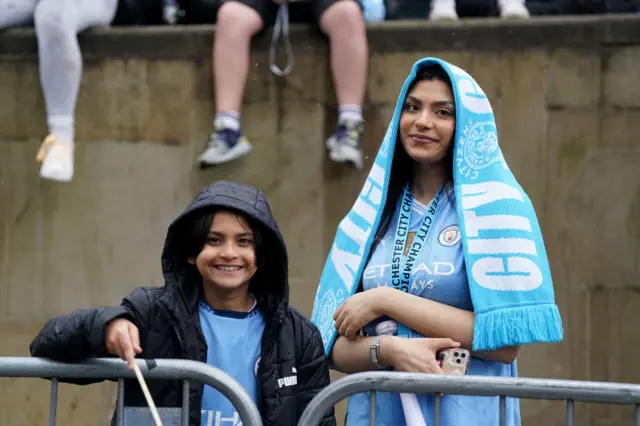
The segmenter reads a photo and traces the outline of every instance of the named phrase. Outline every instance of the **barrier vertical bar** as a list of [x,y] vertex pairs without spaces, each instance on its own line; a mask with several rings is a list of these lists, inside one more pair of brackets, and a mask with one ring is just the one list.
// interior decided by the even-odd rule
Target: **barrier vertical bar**
[[376,393],[375,391],[371,391],[369,392],[370,402],[370,426],[375,426],[376,424]]
[[439,426],[440,424],[440,418],[441,404],[442,400],[440,395],[441,394],[437,393],[434,396],[434,422],[435,426]]
[[636,411],[635,409],[636,415],[636,426],[640,426],[640,404],[637,404],[636,407]]
[[124,380],[119,378],[118,382],[117,391],[116,414],[116,426],[124,426]]
[[506,426],[506,397],[502,395],[500,397],[500,418],[499,422],[500,426]]
[[574,401],[569,399],[567,400],[566,401],[566,425],[569,426],[573,426],[574,424]]
[[56,424],[57,405],[58,383],[58,378],[54,377],[51,381],[50,403],[49,420],[49,426],[55,426]]
[[189,404],[189,393],[190,385],[189,380],[184,379],[183,382],[182,408],[182,426],[189,426],[189,414],[190,409]]

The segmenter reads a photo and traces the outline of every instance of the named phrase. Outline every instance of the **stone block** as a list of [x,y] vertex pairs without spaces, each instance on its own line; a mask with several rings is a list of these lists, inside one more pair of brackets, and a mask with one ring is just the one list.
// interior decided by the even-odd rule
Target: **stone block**
[[[251,65],[245,93],[245,103],[271,102],[305,102],[322,103],[326,102],[327,84],[327,79],[332,78],[328,72],[327,57],[318,54],[313,51],[300,53],[297,48],[295,54],[295,62],[291,73],[285,77],[277,76],[270,71],[268,52],[254,52],[251,61]],[[282,70],[286,65],[286,57],[281,57],[276,63]]]
[[[148,102],[149,115],[145,138],[140,140],[179,143],[185,144],[193,139],[195,135],[203,126],[209,131],[213,130],[212,123],[214,115],[214,106],[211,76],[207,71],[206,62],[193,62],[173,60],[150,62],[147,70]],[[122,135],[120,139],[124,139],[127,135]]]
[[550,108],[585,107],[597,107],[600,98],[601,84],[600,78],[601,60],[600,55],[597,51],[587,50],[558,49],[551,54],[549,66],[549,82],[547,96],[547,103]]
[[640,86],[638,83],[638,70],[640,70],[640,47],[634,46],[620,47],[614,50],[609,51],[605,61],[604,82],[604,99],[606,104],[615,107],[640,107]]
[[0,111],[0,140],[9,140],[17,138],[24,139],[37,139],[42,140],[46,135],[46,122],[44,112],[44,103],[42,95],[37,64],[26,61],[8,61],[0,64],[0,99],[2,99]]
[[78,140],[125,140],[136,141],[185,142],[190,139],[194,113],[202,105],[197,94],[200,89],[196,84],[198,80],[198,68],[193,64],[182,61],[172,61],[144,62],[136,60],[107,59],[97,62],[89,62],[86,66],[79,98],[76,118]]
[[547,85],[548,54],[543,50],[528,50],[520,52],[514,51],[503,53],[501,80],[501,96],[498,111],[494,106],[499,133],[499,142],[507,163],[537,209],[543,204],[545,186],[541,181],[546,174],[547,137],[546,132],[548,120],[548,114],[545,103],[545,89]]
[[634,109],[618,109],[604,108],[601,110],[600,143],[601,148],[631,150],[637,149],[640,145],[640,110]]
[[15,139],[18,133],[16,127],[16,114],[17,96],[18,92],[14,90],[18,83],[19,74],[16,71],[16,64],[12,62],[4,62],[0,64],[0,93],[2,93],[2,102],[0,102],[0,123],[5,124],[0,127],[0,138],[11,139]]
[[[590,314],[594,320],[589,322],[590,336],[591,341],[600,343],[590,348],[591,354],[591,372],[590,379],[597,381],[610,381],[634,384],[640,382],[640,375],[637,369],[628,367],[635,364],[636,358],[629,346],[635,347],[634,343],[640,339],[640,328],[630,325],[637,320],[637,315],[640,310],[640,293],[635,289],[624,289],[612,290],[605,288],[592,290],[590,300]],[[590,408],[591,419],[599,419],[598,423],[592,420],[594,425],[619,425],[632,423],[636,417],[633,406],[626,406],[595,404]],[[596,318],[606,318],[606,321],[597,321]]]
[[575,252],[567,251],[567,260],[571,260],[572,276],[574,280],[590,287],[602,287],[610,289],[632,288],[636,290],[640,287],[638,276],[638,259],[637,255],[640,245],[640,149],[636,148],[630,149],[598,149],[591,153],[583,170],[572,183],[571,189],[567,193],[563,202],[567,225],[565,236],[573,241]]

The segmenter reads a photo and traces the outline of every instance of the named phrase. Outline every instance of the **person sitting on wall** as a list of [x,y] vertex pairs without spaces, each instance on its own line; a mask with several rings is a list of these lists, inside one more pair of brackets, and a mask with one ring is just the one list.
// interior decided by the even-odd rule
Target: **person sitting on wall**
[[42,163],[39,174],[42,178],[62,182],[70,182],[74,176],[75,125],[75,111],[82,74],[82,60],[77,34],[91,27],[114,25],[152,24],[160,22],[161,6],[156,5],[156,0],[0,0],[0,29],[34,24],[37,37],[40,73],[40,78],[44,96],[49,134],[44,140],[36,156],[37,161]]
[[[459,20],[457,8],[461,7],[464,9],[474,9],[474,6],[484,6],[488,5],[484,1],[476,3],[482,3],[482,5],[478,4],[474,4],[474,1],[464,0],[432,0],[429,13],[429,19],[434,21],[443,20]],[[497,0],[497,6],[500,17],[504,19],[526,19],[531,17],[526,5],[526,0]],[[495,14],[495,6],[486,8],[491,10]]]
[[[213,125],[214,129],[209,142],[198,159],[198,164],[202,167],[212,166],[236,159],[249,153],[253,147],[241,131],[241,111],[246,81],[250,66],[250,39],[265,27],[275,22],[279,5],[287,0],[224,0],[218,10],[213,49],[213,74],[216,112]],[[364,19],[361,6],[357,0],[312,0],[304,4],[292,4],[292,20],[296,20],[293,7],[311,7],[313,20],[330,40],[331,66],[339,106],[337,130],[326,142],[330,157],[333,161],[350,164],[358,168],[363,166],[362,147],[363,121],[362,108],[366,83],[368,52]],[[193,9],[192,3],[213,3],[212,0],[188,0],[185,9]],[[298,9],[303,16],[305,10]]]
[[[255,188],[238,183],[221,181],[205,187],[169,227],[162,256],[164,287],[137,287],[119,306],[80,310],[66,316],[55,317],[46,324],[30,345],[31,355],[66,362],[78,362],[91,357],[118,356],[132,365],[135,357],[185,359],[205,362],[230,374],[244,387],[259,408],[264,426],[295,426],[308,403],[331,380],[318,328],[288,304],[288,260],[286,247],[265,195]],[[191,384],[189,425],[196,426],[209,424],[217,416],[240,420],[235,408],[221,393],[209,386]],[[182,383],[154,380],[148,383],[152,397],[159,407],[181,407]],[[146,406],[144,397],[136,381],[125,380],[125,406]],[[335,426],[333,408],[323,419],[321,426]]]

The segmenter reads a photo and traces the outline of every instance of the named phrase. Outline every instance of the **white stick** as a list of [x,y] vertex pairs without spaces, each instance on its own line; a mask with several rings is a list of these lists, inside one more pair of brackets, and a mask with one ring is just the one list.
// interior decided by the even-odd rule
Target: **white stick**
[[149,406],[153,416],[156,426],[163,426],[158,412],[147,386],[146,383],[137,363],[134,362],[134,371],[138,380],[147,402]]
[[416,394],[402,393],[400,395],[403,409],[407,426],[427,426],[423,416],[422,411],[419,405]]
[[[405,393],[401,393],[400,396],[407,426],[427,426],[415,394]],[[397,331],[397,324],[392,320],[388,320],[380,323],[376,326],[376,333],[379,335],[395,335]]]

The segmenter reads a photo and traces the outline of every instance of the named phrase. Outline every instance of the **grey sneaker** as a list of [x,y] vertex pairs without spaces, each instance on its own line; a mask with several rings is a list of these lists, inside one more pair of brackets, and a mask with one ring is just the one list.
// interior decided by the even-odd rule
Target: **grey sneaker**
[[247,154],[252,150],[252,146],[247,139],[243,136],[239,130],[234,130],[226,128],[220,123],[216,123],[214,131],[204,151],[198,158],[199,167],[203,168],[220,164],[234,160]]
[[335,134],[330,137],[327,141],[327,148],[330,150],[329,155],[330,159],[336,162],[342,163],[346,162],[351,164],[358,169],[362,169],[363,165],[362,141],[363,127],[363,122],[347,120],[339,124],[338,128]]

